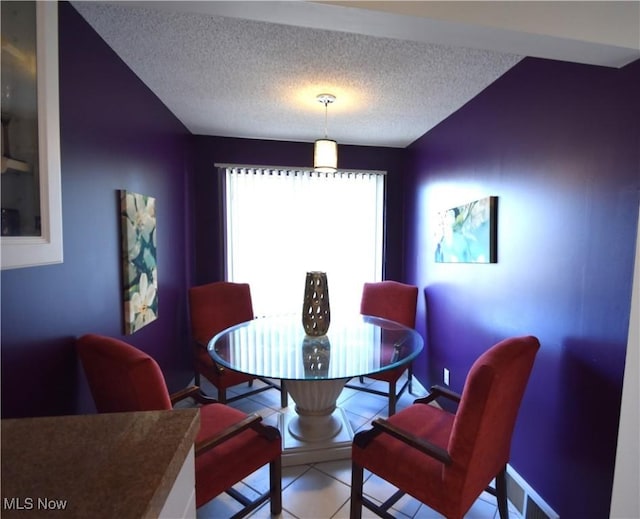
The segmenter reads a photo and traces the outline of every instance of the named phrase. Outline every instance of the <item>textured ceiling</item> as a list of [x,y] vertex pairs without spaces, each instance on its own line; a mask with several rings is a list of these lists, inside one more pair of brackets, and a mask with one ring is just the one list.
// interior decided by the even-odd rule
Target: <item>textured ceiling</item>
[[[324,107],[314,99],[325,91],[338,97],[328,110],[328,136],[343,144],[405,147],[473,98],[526,55],[541,55],[527,51],[517,31],[504,31],[497,37],[495,29],[480,28],[480,39],[470,38],[478,30],[466,22],[462,24],[423,19],[412,14],[400,15],[359,9],[349,1],[342,6],[307,2],[71,2],[82,15],[126,63],[193,134],[311,142],[325,133]],[[568,41],[554,35],[542,35],[547,47],[559,47]],[[504,52],[505,48],[517,49],[519,53]],[[598,43],[591,53],[604,46]],[[380,1],[379,8],[390,3]]]

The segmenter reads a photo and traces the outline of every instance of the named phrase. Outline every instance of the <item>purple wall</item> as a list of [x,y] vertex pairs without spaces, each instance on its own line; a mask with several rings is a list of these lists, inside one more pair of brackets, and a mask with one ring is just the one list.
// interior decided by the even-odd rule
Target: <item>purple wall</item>
[[6,271],[2,271],[2,417],[70,414],[94,409],[74,353],[74,338],[90,331],[119,337],[123,331],[119,233],[119,189],[126,189],[154,196],[157,200],[159,295],[159,319],[126,339],[156,357],[162,367],[171,387],[186,383],[190,374],[189,350],[186,340],[186,291],[190,244],[185,217],[186,173],[189,145],[189,133],[166,108],[137,78],[84,21],[68,3],[61,2],[59,7],[60,105],[64,264]]
[[[640,184],[640,61],[620,70],[526,58],[481,94],[409,147],[409,189],[413,194],[408,204],[407,279],[425,289],[418,316],[422,332],[428,331],[429,383],[441,383],[443,367],[451,369],[451,387],[460,390],[472,361],[490,345],[507,336],[530,334],[538,336],[542,345],[522,407],[512,446],[512,465],[563,518],[608,518],[613,474],[622,381],[628,329]],[[498,196],[498,263],[490,265],[438,264],[434,263],[433,212],[490,195]]]
[[[218,211],[220,196],[219,176],[214,164],[219,163],[300,167],[311,167],[313,159],[313,144],[307,143],[197,136],[195,140],[195,179],[193,183],[195,206],[194,223],[196,246],[196,270],[195,279],[198,284],[224,279],[223,261],[222,213]],[[403,204],[404,160],[405,150],[397,148],[388,148],[339,145],[339,168],[387,170],[387,221],[385,267],[386,278],[402,281],[404,275],[403,268],[404,229],[402,208]]]

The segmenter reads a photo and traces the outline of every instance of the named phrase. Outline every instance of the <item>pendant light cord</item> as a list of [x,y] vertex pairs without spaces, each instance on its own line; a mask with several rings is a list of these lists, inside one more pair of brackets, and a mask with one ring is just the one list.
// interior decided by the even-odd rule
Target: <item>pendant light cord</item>
[[328,139],[328,105],[335,101],[335,96],[332,94],[321,94],[317,96],[317,100],[323,104],[325,108],[325,139]]
[[328,137],[328,133],[327,129],[328,125],[328,101],[326,98],[323,103],[324,103],[325,109],[325,139],[329,138]]

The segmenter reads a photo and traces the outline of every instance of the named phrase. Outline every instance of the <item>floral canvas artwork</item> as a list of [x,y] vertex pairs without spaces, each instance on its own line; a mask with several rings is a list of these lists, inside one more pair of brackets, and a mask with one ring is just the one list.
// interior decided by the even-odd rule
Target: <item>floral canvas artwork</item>
[[120,206],[122,233],[122,254],[124,317],[125,334],[133,334],[157,318],[158,310],[156,247],[156,225],[155,198],[122,190],[120,190]]
[[496,232],[497,226],[497,197],[491,196],[438,213],[438,221],[436,242],[435,259],[436,263],[495,263],[497,259]]

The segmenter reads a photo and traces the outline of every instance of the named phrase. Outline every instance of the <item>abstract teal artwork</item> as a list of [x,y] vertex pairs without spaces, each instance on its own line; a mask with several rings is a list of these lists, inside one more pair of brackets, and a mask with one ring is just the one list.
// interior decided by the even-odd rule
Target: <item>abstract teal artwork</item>
[[497,246],[496,242],[497,226],[497,197],[491,196],[467,204],[452,208],[438,214],[438,226],[435,259],[436,263],[497,263]]
[[156,319],[158,314],[158,286],[156,254],[156,225],[155,198],[122,190],[120,190],[120,212],[121,216],[124,323],[125,334],[132,334]]

